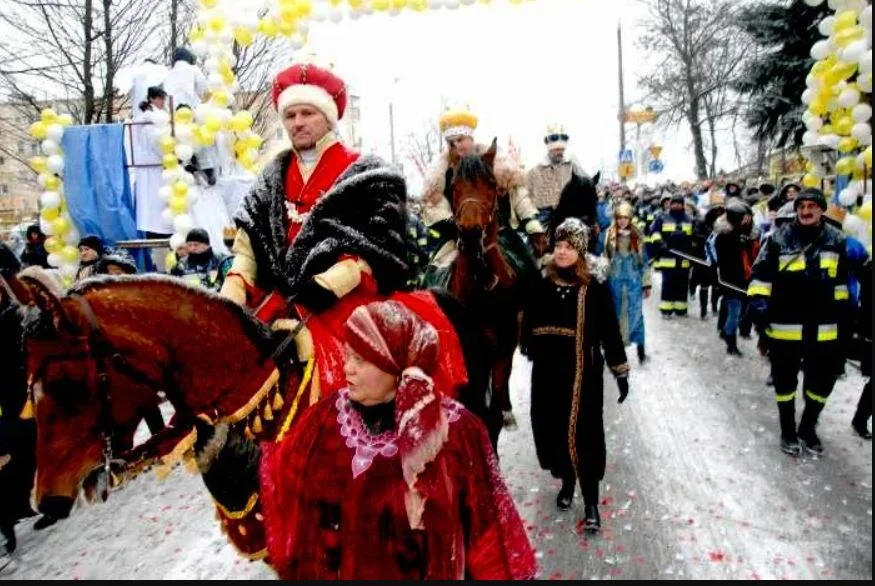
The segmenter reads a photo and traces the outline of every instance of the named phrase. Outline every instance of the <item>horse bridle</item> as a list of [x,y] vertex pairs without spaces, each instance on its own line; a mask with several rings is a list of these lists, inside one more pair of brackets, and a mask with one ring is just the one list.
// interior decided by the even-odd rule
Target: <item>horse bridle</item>
[[[455,206],[454,215],[454,221],[458,227],[459,215],[466,205],[473,205],[479,208],[487,214],[487,223],[491,224],[494,220],[498,205],[498,197],[493,198],[491,209],[489,209],[489,205],[480,198],[470,196],[465,198]],[[478,253],[478,255],[487,265],[485,257],[486,253],[497,247],[497,243],[493,242],[485,246]],[[486,289],[491,290],[495,288],[499,282],[498,276],[494,273],[492,282]],[[461,251],[463,242],[460,238],[457,245]]]

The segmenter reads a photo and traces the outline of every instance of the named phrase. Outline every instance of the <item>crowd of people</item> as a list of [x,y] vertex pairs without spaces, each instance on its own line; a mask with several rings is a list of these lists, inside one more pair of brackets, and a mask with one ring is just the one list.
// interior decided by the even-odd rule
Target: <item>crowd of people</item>
[[[516,274],[521,313],[520,350],[532,361],[531,420],[539,465],[562,483],[555,505],[568,511],[579,483],[587,531],[600,530],[599,485],[605,475],[604,369],[615,378],[621,404],[630,394],[626,348],[634,345],[640,364],[648,360],[643,303],[651,296],[652,272],[660,272],[659,310],[666,320],[684,318],[698,288],[700,317],[716,312],[718,333],[730,355],[740,355],[739,338],[759,336],[758,349],[769,358],[781,425],[781,449],[792,456],[825,451],[815,431],[818,417],[848,357],[859,359],[866,378],[870,373],[871,308],[871,260],[865,247],[833,226],[826,197],[819,190],[763,184],[746,192],[736,183],[667,184],[654,188],[607,184],[587,175],[568,155],[569,135],[560,127],[550,127],[544,138],[546,158],[526,174],[518,163],[473,140],[478,119],[469,112],[447,112],[440,120],[446,149],[430,173],[421,197],[411,205],[402,176],[375,157],[363,156],[344,145],[335,128],[346,107],[345,85],[333,72],[310,64],[296,64],[275,77],[272,97],[293,147],[266,167],[225,237],[233,257],[216,256],[206,231],[195,227],[175,254],[169,273],[193,285],[215,290],[272,326],[295,331],[299,361],[313,361],[314,400],[278,444],[256,443],[237,428],[197,421],[196,460],[229,538],[248,556],[265,558],[283,579],[532,578],[537,564],[521,520],[506,489],[483,423],[453,399],[465,377],[458,341],[433,298],[409,289],[448,284],[448,269],[471,239],[461,229],[452,186],[461,174],[473,174],[497,192],[495,233],[478,234],[488,263],[499,258],[490,288],[503,287],[502,269]],[[93,235],[80,240],[77,284],[96,275],[134,274],[137,264]],[[49,268],[40,228],[32,226],[19,262]],[[870,439],[871,389],[868,377],[852,427]],[[805,407],[797,427],[795,410],[798,371],[802,370]],[[498,397],[507,429],[516,425],[509,397]],[[19,406],[3,407],[3,431]],[[288,325],[289,299],[299,320]]]

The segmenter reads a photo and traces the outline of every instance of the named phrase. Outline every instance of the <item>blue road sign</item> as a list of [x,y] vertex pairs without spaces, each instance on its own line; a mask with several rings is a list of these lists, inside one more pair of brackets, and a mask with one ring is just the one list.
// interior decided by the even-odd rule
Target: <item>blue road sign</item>
[[649,166],[649,172],[656,174],[660,173],[664,170],[664,166],[661,160],[655,159],[650,161]]
[[628,149],[624,149],[626,150],[621,151],[619,155],[619,163],[633,163],[634,159],[632,150]]

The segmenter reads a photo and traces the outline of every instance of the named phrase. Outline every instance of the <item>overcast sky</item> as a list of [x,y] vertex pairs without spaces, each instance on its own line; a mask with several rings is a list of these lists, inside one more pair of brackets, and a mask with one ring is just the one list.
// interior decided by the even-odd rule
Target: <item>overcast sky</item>
[[[626,97],[627,104],[639,103],[643,93],[637,88],[637,78],[649,65],[635,42],[646,10],[635,0],[537,0],[515,7],[504,0],[496,0],[490,5],[463,6],[454,11],[442,10],[422,14],[372,15],[341,23],[313,24],[307,49],[335,63],[335,68],[362,98],[364,145],[387,157],[390,153],[388,103],[394,101],[396,139],[423,126],[423,121],[439,112],[442,99],[469,105],[480,118],[478,139],[485,142],[497,135],[502,145],[512,135],[528,165],[543,157],[542,140],[547,123],[562,122],[573,139],[569,147],[586,169],[614,168],[619,146],[616,28],[622,22]],[[694,163],[688,131],[677,132],[655,132],[655,140],[664,146],[665,178],[692,179]],[[723,138],[717,164],[728,170],[737,167],[728,131]],[[634,127],[628,126],[627,140],[634,139]]]

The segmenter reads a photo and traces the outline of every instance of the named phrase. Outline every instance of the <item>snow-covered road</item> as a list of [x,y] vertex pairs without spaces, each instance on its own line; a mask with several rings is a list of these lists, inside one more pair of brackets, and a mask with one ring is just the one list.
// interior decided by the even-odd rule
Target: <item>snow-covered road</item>
[[[521,429],[503,434],[500,446],[503,470],[538,551],[542,578],[865,579],[872,579],[872,445],[853,434],[850,424],[863,379],[849,366],[847,377],[839,382],[821,418],[819,433],[827,451],[824,457],[792,459],[779,452],[777,412],[772,389],[764,385],[768,369],[751,342],[742,342],[743,359],[728,357],[715,332],[713,317],[704,323],[694,317],[662,322],[653,299],[647,302],[646,315],[651,362],[640,368],[633,362],[630,399],[618,407],[614,384],[606,383],[608,467],[602,490],[603,531],[596,537],[586,537],[576,529],[584,508],[578,496],[572,510],[561,514],[554,505],[559,483],[537,467],[529,422],[529,362],[517,355],[512,380],[513,398]],[[76,508],[70,519],[37,533],[31,519],[19,524],[19,548],[12,562],[0,574],[0,579],[91,578],[272,579],[273,573],[260,562],[251,563],[238,556],[219,531],[210,500],[199,478],[178,467],[165,481],[148,474],[112,496],[106,504]]]

